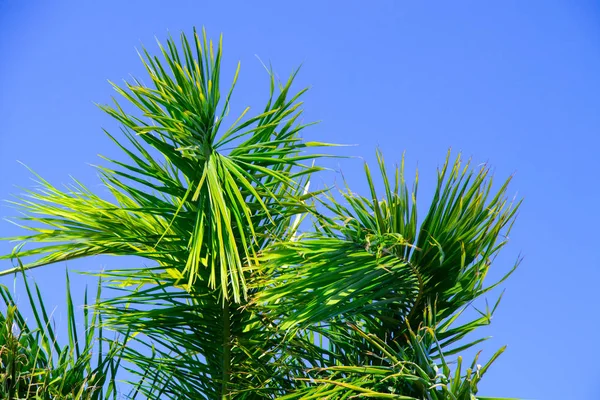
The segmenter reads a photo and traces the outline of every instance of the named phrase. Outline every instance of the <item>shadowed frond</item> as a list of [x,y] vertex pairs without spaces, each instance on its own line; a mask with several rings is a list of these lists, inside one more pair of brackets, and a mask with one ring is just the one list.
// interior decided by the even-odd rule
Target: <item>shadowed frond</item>
[[[448,399],[510,400],[506,399],[475,396],[478,391],[478,384],[491,365],[504,351],[505,347],[501,348],[483,365],[478,364],[479,352],[470,365],[464,369],[463,358],[459,356],[454,367],[445,358],[432,356],[441,353],[438,334],[439,326],[426,324],[414,331],[408,327],[407,334],[408,342],[406,346],[400,347],[389,344],[375,335],[365,333],[355,326],[349,328],[373,347],[380,350],[379,363],[375,365],[349,366],[339,365],[309,370],[309,377],[300,379],[308,384],[306,388],[298,390],[291,394],[281,397],[280,400],[303,399],[345,399],[357,397],[365,397],[382,399],[419,400],[423,399],[440,400]],[[434,310],[429,306],[425,311],[431,323]]]
[[[55,399],[90,400],[118,399],[116,380],[123,345],[117,339],[105,344],[99,312],[88,309],[86,287],[83,312],[83,331],[77,332],[76,315],[67,273],[67,300],[68,344],[61,345],[54,328],[54,322],[46,310],[41,292],[37,284],[31,287],[25,274],[23,274],[28,299],[34,315],[34,324],[28,323],[19,310],[8,288],[0,284],[0,296],[4,306],[0,318],[0,397],[4,399],[30,399],[51,400]],[[99,283],[95,301],[100,299],[101,287]]]

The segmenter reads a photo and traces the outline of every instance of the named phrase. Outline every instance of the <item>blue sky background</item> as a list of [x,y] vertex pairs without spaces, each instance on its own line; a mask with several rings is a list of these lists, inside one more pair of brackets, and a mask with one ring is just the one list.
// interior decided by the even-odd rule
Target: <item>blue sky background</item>
[[[489,162],[499,180],[516,173],[510,192],[525,199],[508,247],[497,261],[493,275],[501,276],[520,254],[525,258],[516,273],[503,285],[506,293],[492,325],[483,332],[495,337],[482,346],[484,358],[505,343],[509,348],[484,379],[480,394],[541,399],[600,399],[597,363],[599,260],[598,155],[600,116],[600,4],[593,1],[515,1],[440,1],[434,5],[399,1],[207,2],[178,1],[24,2],[0,0],[0,198],[7,199],[20,191],[14,186],[32,187],[31,174],[16,161],[20,160],[55,184],[67,183],[71,174],[94,188],[100,188],[96,173],[88,164],[100,162],[96,154],[120,155],[100,128],[116,131],[117,125],[92,104],[109,102],[113,92],[106,79],[118,82],[130,75],[145,77],[134,49],[143,43],[155,52],[154,39],[204,26],[212,38],[224,32],[226,78],[238,59],[243,64],[235,101],[241,105],[260,105],[267,97],[268,79],[255,55],[272,64],[283,79],[302,62],[299,86],[313,86],[305,98],[306,119],[323,121],[306,132],[307,139],[357,144],[342,151],[373,162],[377,145],[391,164],[406,153],[408,167],[419,166],[424,199],[435,180],[435,168],[441,164],[449,147],[478,163]],[[43,290],[60,323],[64,300],[64,265],[56,265],[31,273]],[[366,192],[360,159],[335,161],[355,191]],[[104,258],[69,264],[70,268],[90,270],[119,265],[118,260]],[[20,231],[6,222],[0,222],[0,236],[14,235]],[[2,206],[0,216],[15,216],[15,210]],[[0,253],[10,252],[11,246],[0,242]],[[12,285],[12,277],[1,277],[1,284]],[[340,175],[327,175],[322,178],[330,182]]]

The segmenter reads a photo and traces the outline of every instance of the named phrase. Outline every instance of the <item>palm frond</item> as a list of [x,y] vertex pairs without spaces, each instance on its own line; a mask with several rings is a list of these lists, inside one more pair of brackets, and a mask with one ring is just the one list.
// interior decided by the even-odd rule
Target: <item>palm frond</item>
[[[440,326],[423,325],[417,331],[407,328],[408,346],[402,347],[391,345],[374,335],[365,333],[356,326],[349,326],[355,333],[369,343],[371,347],[380,349],[380,363],[376,365],[338,365],[310,370],[308,378],[299,378],[307,383],[306,387],[279,398],[283,400],[300,399],[346,399],[356,397],[364,397],[384,399],[415,400],[425,399],[438,400],[478,399],[483,400],[493,398],[476,396],[479,382],[492,364],[504,351],[504,347],[497,351],[483,366],[479,364],[479,352],[470,365],[464,370],[462,357],[458,357],[456,365],[451,365],[445,357],[435,357],[434,354],[441,354],[441,348],[437,334]],[[434,320],[434,307],[428,306],[425,311],[427,320]]]
[[[40,400],[69,399],[102,400],[117,399],[116,374],[119,368],[120,356],[123,349],[123,342],[116,339],[104,344],[103,330],[99,313],[88,309],[86,288],[83,312],[84,332],[78,332],[76,328],[76,315],[67,273],[67,298],[68,344],[61,345],[54,328],[54,322],[46,310],[41,292],[37,284],[31,286],[27,277],[23,274],[28,301],[34,315],[34,324],[28,324],[7,287],[0,285],[0,296],[5,307],[5,312],[0,314],[0,396],[7,399],[35,398]],[[101,288],[99,283],[95,301],[99,303]]]
[[[167,42],[167,48],[160,46],[164,61],[143,52],[142,59],[152,81],[150,88],[137,80],[121,88],[114,84],[116,91],[140,111],[138,116],[126,113],[119,104],[100,107],[121,123],[129,147],[109,135],[129,158],[128,162],[110,160],[117,168],[99,167],[105,184],[115,198],[112,202],[103,199],[78,183],[62,191],[38,176],[41,190],[28,192],[28,197],[14,203],[28,214],[22,219],[24,227],[33,231],[33,235],[11,238],[23,242],[52,243],[30,250],[17,249],[20,257],[46,255],[24,265],[26,269],[48,264],[97,254],[136,255],[151,259],[180,275],[182,283],[190,287],[199,280],[211,288],[220,288],[223,302],[231,296],[236,303],[246,296],[245,265],[255,263],[256,253],[268,240],[271,230],[277,231],[278,222],[298,213],[301,201],[291,201],[300,194],[307,176],[320,168],[302,163],[320,155],[300,153],[304,150],[326,144],[302,141],[297,134],[304,126],[297,123],[301,114],[299,97],[304,91],[289,95],[295,74],[275,93],[275,77],[271,72],[271,90],[267,107],[259,114],[243,121],[239,120],[219,134],[239,71],[239,66],[228,94],[222,103],[219,89],[221,41],[214,52],[212,43],[194,31],[192,45],[182,33],[182,50],[178,50],[172,39]],[[159,163],[151,149],[165,158]],[[221,151],[228,144],[235,144],[231,150]]]
[[[371,196],[367,198],[348,191],[342,192],[345,205],[328,195],[322,202],[327,212],[316,215],[315,233],[306,233],[295,241],[282,241],[271,245],[264,253],[256,274],[264,278],[256,280],[256,292],[251,303],[259,312],[278,322],[277,328],[290,338],[310,332],[324,339],[334,358],[329,362],[360,368],[382,365],[383,349],[364,337],[363,333],[389,346],[399,346],[404,350],[412,348],[410,327],[436,326],[436,345],[428,354],[432,357],[450,356],[479,343],[482,339],[465,342],[465,337],[478,327],[489,324],[494,308],[459,326],[453,325],[462,312],[476,299],[498,284],[484,286],[484,280],[494,258],[505,244],[518,204],[512,205],[505,198],[508,181],[502,184],[496,193],[492,195],[492,181],[486,168],[471,172],[468,164],[463,166],[459,156],[453,164],[448,158],[438,174],[438,184],[429,210],[422,223],[417,226],[416,205],[416,183],[412,191],[406,188],[403,165],[396,169],[393,184],[389,181],[382,155],[378,153],[379,166],[384,186],[384,199],[378,198],[370,168],[364,167]],[[328,387],[327,393],[341,391],[342,386]],[[427,312],[434,303],[435,314]],[[433,320],[426,322],[424,315]],[[514,270],[510,268],[504,278]],[[349,329],[348,324],[358,328]]]

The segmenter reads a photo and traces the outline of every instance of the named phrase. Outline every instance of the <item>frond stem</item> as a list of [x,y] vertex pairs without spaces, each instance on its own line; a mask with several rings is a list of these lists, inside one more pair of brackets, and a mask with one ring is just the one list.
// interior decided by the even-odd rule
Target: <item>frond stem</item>
[[230,318],[229,301],[225,299],[223,307],[223,314],[222,318],[223,326],[223,337],[222,370],[222,399],[230,399],[229,390],[230,365],[231,361],[231,354],[230,356],[231,345]]

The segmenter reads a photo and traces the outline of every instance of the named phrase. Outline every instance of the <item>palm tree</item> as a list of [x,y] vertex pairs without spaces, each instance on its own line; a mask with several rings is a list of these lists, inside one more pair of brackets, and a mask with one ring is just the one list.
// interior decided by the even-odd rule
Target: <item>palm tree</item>
[[[152,83],[148,86],[137,80],[113,88],[129,105],[100,106],[123,126],[121,136],[106,133],[124,153],[126,160],[106,159],[110,165],[97,167],[113,198],[109,201],[77,182],[61,191],[38,175],[39,189],[27,192],[16,204],[25,214],[20,224],[31,233],[12,239],[21,242],[9,256],[19,264],[1,273],[6,275],[64,261],[97,255],[138,256],[149,262],[145,267],[127,267],[99,272],[101,286],[119,290],[119,295],[98,299],[86,311],[84,336],[72,329],[62,362],[51,362],[60,352],[47,343],[56,342],[45,311],[32,329],[22,322],[13,330],[14,303],[3,289],[5,303],[11,307],[4,318],[14,335],[39,332],[20,345],[29,366],[36,348],[43,348],[44,363],[23,368],[22,379],[49,374],[62,379],[85,358],[71,399],[86,391],[97,398],[118,398],[114,383],[118,367],[127,372],[131,399],[140,396],[152,399],[280,398],[305,399],[368,397],[406,399],[474,399],[480,379],[503,348],[481,367],[476,359],[465,368],[461,357],[450,358],[483,340],[464,340],[470,332],[490,322],[495,306],[464,323],[457,318],[475,300],[500,283],[483,286],[491,262],[505,244],[519,204],[506,201],[507,181],[494,191],[488,168],[474,169],[449,154],[438,175],[436,191],[421,223],[417,218],[417,185],[406,185],[403,164],[390,172],[378,152],[378,170],[383,183],[383,194],[377,193],[370,168],[365,164],[365,176],[371,192],[365,198],[346,188],[336,194],[333,190],[309,192],[309,179],[319,168],[314,161],[326,156],[310,150],[331,145],[301,140],[300,132],[308,125],[299,123],[302,91],[291,92],[295,74],[281,84],[269,68],[270,92],[265,109],[251,117],[246,109],[236,120],[227,115],[240,64],[229,89],[221,99],[220,74],[222,48],[194,30],[191,41],[182,33],[180,46],[170,38],[160,60],[144,50],[140,56]],[[73,309],[69,302],[69,326],[76,327]],[[67,391],[39,398],[67,398]],[[313,228],[302,232],[298,227],[310,221]],[[100,329],[114,331],[115,337],[97,333]],[[33,305],[44,310],[41,296]],[[101,361],[93,368],[90,360],[95,357]],[[9,379],[6,388],[21,381]]]

